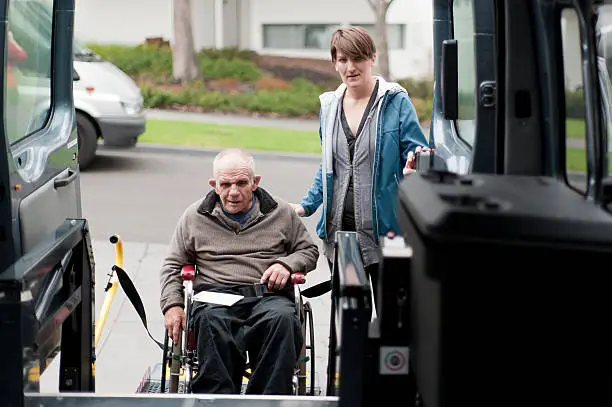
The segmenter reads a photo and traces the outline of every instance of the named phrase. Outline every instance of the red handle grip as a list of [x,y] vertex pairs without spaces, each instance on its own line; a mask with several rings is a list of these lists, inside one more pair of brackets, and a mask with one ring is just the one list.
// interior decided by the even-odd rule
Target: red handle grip
[[191,281],[195,280],[195,276],[196,274],[194,265],[186,265],[182,267],[181,274],[181,279]]
[[292,274],[291,275],[291,280],[293,284],[301,284],[305,283],[306,280],[304,274],[302,273],[294,273]]

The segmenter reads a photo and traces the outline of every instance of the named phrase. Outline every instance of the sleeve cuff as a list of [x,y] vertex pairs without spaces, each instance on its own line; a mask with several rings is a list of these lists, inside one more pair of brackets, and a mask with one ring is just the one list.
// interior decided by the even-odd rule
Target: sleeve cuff
[[281,260],[276,260],[271,264],[276,264],[276,263],[280,264],[286,268],[290,273],[291,274],[295,273],[294,272],[293,268],[290,266],[285,262]]
[[178,306],[184,309],[184,303],[170,303],[162,308],[162,314],[165,315],[166,311],[171,308],[177,306]]

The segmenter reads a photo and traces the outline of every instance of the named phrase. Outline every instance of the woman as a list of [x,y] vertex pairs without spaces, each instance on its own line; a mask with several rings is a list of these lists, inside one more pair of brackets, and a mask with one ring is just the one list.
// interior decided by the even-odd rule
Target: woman
[[372,38],[362,27],[353,26],[338,29],[333,33],[331,41],[331,60],[343,83],[334,91],[321,94],[320,127],[319,131],[322,145],[322,162],[311,186],[301,203],[292,205],[299,216],[311,216],[322,203],[323,210],[317,226],[317,234],[325,243],[324,252],[331,266],[333,259],[333,242],[336,231],[356,231],[366,271],[371,277],[375,294],[376,290],[378,264],[381,260],[378,248],[379,236],[399,234],[400,230],[397,220],[396,200],[398,185],[403,176],[414,172],[414,158],[428,143],[421,129],[415,109],[405,89],[398,84],[385,81],[382,77],[372,76],[372,70],[376,56],[376,49]]

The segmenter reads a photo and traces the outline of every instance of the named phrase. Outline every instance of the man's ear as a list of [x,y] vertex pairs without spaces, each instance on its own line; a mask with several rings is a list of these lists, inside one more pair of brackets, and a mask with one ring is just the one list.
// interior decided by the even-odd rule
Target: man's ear
[[257,188],[261,179],[261,176],[257,175],[255,177],[254,175],[253,186],[253,190],[254,192]]
[[212,188],[216,188],[216,180],[214,178],[210,178],[212,179],[209,179],[209,184]]

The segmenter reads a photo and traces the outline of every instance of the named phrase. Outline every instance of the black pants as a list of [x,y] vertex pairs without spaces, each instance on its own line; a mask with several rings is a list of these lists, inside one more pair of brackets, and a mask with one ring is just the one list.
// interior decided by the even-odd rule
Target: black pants
[[239,394],[248,350],[251,375],[246,391],[247,394],[261,394],[288,395],[292,394],[292,377],[303,344],[303,340],[294,302],[288,298],[280,295],[244,298],[231,307],[199,302],[193,312],[193,326],[196,330],[199,370],[192,384],[192,392],[197,393],[222,394]]

